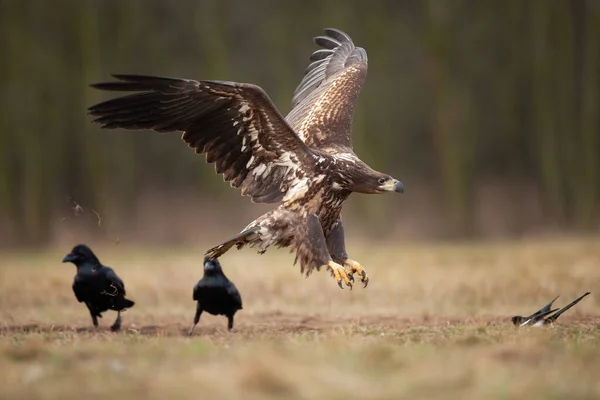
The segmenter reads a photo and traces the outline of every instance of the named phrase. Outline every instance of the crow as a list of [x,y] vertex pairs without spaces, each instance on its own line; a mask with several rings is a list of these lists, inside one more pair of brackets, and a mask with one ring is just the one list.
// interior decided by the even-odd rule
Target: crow
[[77,269],[73,284],[73,290],[76,297],[79,302],[84,302],[89,310],[93,323],[95,332],[98,332],[98,317],[102,317],[101,313],[111,309],[118,312],[117,318],[111,327],[111,331],[115,332],[121,329],[121,311],[131,307],[136,303],[125,298],[126,293],[124,283],[110,267],[102,265],[99,260],[89,247],[83,244],[79,244],[74,247],[71,252],[64,257],[62,263],[71,262],[76,265]]
[[[553,324],[558,318],[562,314],[582,300],[585,297],[591,293],[587,292],[581,296],[570,303],[558,311],[558,309],[549,310],[543,309],[532,315],[531,318],[521,321],[517,320],[518,317],[516,316],[512,318],[513,324],[520,326],[528,325],[538,327],[543,326],[549,324]],[[543,318],[550,314],[556,311],[557,312],[547,318]]]
[[242,308],[242,300],[239,292],[233,283],[224,274],[218,259],[210,260],[208,255],[204,257],[204,273],[202,278],[195,286],[193,292],[193,300],[197,301],[197,308],[193,324],[189,332],[189,336],[193,335],[194,328],[198,323],[203,310],[213,315],[225,315],[228,319],[228,331],[232,330],[235,313]]

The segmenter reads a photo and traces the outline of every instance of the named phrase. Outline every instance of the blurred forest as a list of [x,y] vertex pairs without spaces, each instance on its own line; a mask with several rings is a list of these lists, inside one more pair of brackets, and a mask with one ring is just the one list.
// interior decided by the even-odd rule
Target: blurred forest
[[284,115],[289,111],[292,94],[316,46],[312,41],[326,26],[345,30],[369,55],[369,75],[356,111],[353,135],[356,153],[371,166],[403,180],[405,195],[352,196],[345,208],[344,219],[358,228],[347,232],[347,236],[423,238],[518,236],[542,232],[599,233],[600,221],[600,0],[397,0],[393,1],[301,0],[288,1],[196,0],[0,0],[0,74],[3,80],[0,97],[0,245],[47,245],[65,237],[78,238],[93,236],[113,241],[178,242],[200,239],[220,240],[215,228],[233,234],[271,206],[255,205],[227,184],[175,134],[163,135],[151,132],[105,131],[90,123],[87,107],[110,96],[88,87],[90,83],[108,80],[111,72],[251,82],[264,88]]

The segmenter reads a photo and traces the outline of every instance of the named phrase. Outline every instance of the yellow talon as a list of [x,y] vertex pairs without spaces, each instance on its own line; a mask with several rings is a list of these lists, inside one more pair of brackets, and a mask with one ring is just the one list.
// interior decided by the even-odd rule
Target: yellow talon
[[358,273],[361,277],[361,282],[365,285],[362,287],[366,288],[369,282],[369,279],[366,271],[363,266],[359,263],[353,260],[349,259],[347,259],[344,263],[345,267],[348,269],[350,274]]
[[336,280],[339,286],[339,287],[343,289],[343,282],[352,289],[352,284],[353,278],[351,274],[342,266],[338,264],[333,261],[328,261],[328,265],[331,269]]

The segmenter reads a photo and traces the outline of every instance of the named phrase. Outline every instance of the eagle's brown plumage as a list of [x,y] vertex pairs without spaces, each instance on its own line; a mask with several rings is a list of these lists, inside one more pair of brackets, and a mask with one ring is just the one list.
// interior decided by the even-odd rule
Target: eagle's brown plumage
[[[99,117],[93,121],[101,123],[103,128],[150,129],[160,132],[183,131],[182,139],[198,153],[205,153],[207,162],[215,164],[217,172],[234,187],[241,188],[242,194],[251,196],[254,202],[274,203],[281,200],[291,181],[299,177],[296,168],[289,168],[289,163],[293,167],[299,162],[307,162],[317,156],[298,137],[284,120],[263,90],[255,85],[213,81],[201,81],[133,75],[113,75],[122,82],[99,83],[91,85],[98,89],[118,91],[143,91],[143,93],[118,98],[98,104],[90,108],[90,113]],[[271,168],[269,180],[257,180],[258,173],[267,164]]]
[[315,42],[324,48],[314,52],[304,76],[293,97],[292,110],[284,119],[263,90],[255,85],[218,81],[203,81],[135,75],[112,75],[120,81],[91,85],[102,90],[142,92],[112,99],[90,107],[89,112],[104,129],[149,129],[159,132],[183,131],[182,139],[198,153],[205,153],[207,162],[215,164],[216,172],[255,202],[280,203],[279,207],[258,218],[232,239],[207,251],[211,259],[219,257],[234,245],[240,248],[245,245],[258,246],[262,253],[271,245],[282,247],[292,246],[303,272],[308,275],[313,269],[328,265],[341,288],[343,282],[351,287],[354,273],[360,273],[366,286],[368,279],[362,266],[348,258],[344,245],[343,227],[340,214],[343,203],[352,192],[379,193],[390,191],[403,192],[402,183],[385,174],[372,170],[353,153],[350,133],[355,104],[367,72],[367,56],[365,50],[355,46],[348,35],[336,29],[325,29],[325,36],[315,37]]

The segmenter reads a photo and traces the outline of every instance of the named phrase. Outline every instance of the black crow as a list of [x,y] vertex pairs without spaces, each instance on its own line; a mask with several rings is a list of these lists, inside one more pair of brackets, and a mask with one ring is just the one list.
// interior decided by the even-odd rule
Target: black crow
[[118,331],[121,327],[121,311],[131,307],[136,303],[125,298],[126,291],[123,282],[110,267],[102,265],[96,256],[88,246],[80,244],[71,249],[73,250],[63,258],[62,262],[71,262],[77,266],[77,273],[74,279],[73,290],[78,301],[85,303],[89,310],[93,321],[94,329],[97,333],[98,327],[97,317],[102,317],[101,313],[111,309],[118,312],[117,318],[111,327],[111,331]]
[[[556,309],[552,310],[545,310],[543,309],[533,315],[533,317],[527,320],[520,322],[514,322],[517,317],[513,317],[513,323],[516,325],[523,326],[528,325],[538,327],[543,326],[549,324],[553,324],[558,318],[562,314],[582,300],[585,297],[591,293],[587,292],[581,296],[570,303],[558,311]],[[547,318],[543,318],[550,314],[552,315]],[[552,313],[556,311],[556,313],[552,314]]]
[[534,313],[526,317],[520,316],[513,316],[512,321],[514,325],[525,325],[531,323],[529,322],[534,322],[551,312],[555,311],[558,309],[551,310],[552,304],[557,300],[559,296],[556,296],[554,299],[542,308]]
[[197,309],[192,327],[189,331],[190,337],[198,323],[203,310],[213,315],[225,315],[228,319],[228,330],[231,331],[233,327],[233,322],[235,313],[242,308],[242,300],[239,292],[233,283],[224,274],[218,259],[210,260],[208,256],[204,257],[204,273],[203,277],[195,286],[193,292],[193,300],[197,301]]

